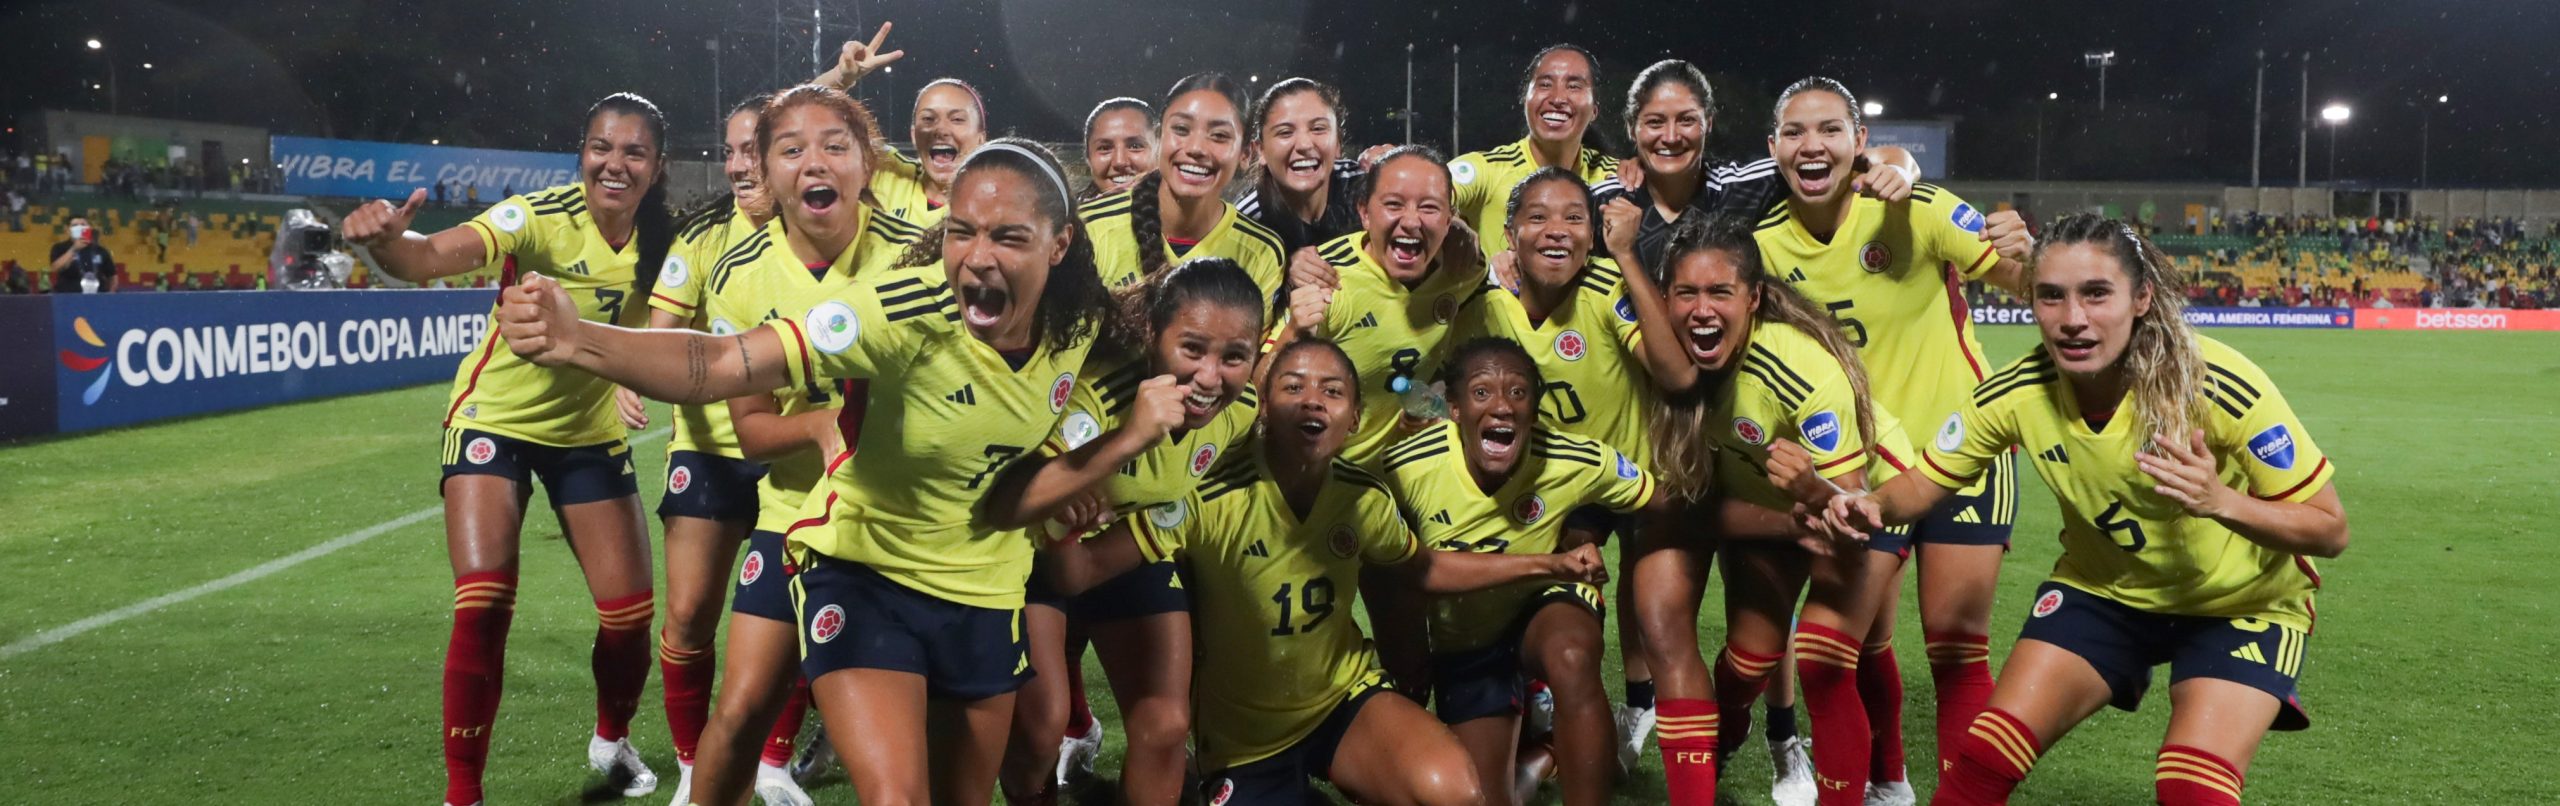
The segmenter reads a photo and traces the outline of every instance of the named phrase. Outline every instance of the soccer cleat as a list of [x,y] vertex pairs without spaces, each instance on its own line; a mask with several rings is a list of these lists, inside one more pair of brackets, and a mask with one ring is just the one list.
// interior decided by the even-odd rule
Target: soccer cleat
[[1523,718],[1522,737],[1543,737],[1552,733],[1554,723],[1555,709],[1552,692],[1543,681],[1532,680],[1529,684]]
[[1906,779],[1886,782],[1870,782],[1864,796],[1864,806],[1916,806],[1916,793]]
[[759,763],[754,784],[754,792],[759,801],[766,806],[813,806],[814,801],[785,768]]
[[799,740],[798,748],[785,770],[795,782],[806,783],[824,772],[827,765],[837,759],[820,723],[813,719],[808,724]]
[[690,791],[691,775],[693,771],[693,765],[679,761],[680,777],[672,799],[669,802],[670,806],[691,806]]
[[1614,710],[1615,724],[1618,730],[1618,757],[1622,771],[1634,771],[1645,749],[1652,744],[1652,734],[1657,721],[1657,711],[1653,708],[1632,708],[1618,705]]
[[625,797],[644,796],[656,791],[659,779],[645,764],[627,740],[609,740],[591,736],[587,756],[589,769],[606,775],[609,784],[618,786]]
[[1058,760],[1057,785],[1061,792],[1079,788],[1095,779],[1094,764],[1102,745],[1104,729],[1100,721],[1095,719],[1083,736],[1067,736],[1062,739]]
[[1801,736],[1768,745],[1774,773],[1771,798],[1779,806],[1814,806],[1818,799],[1818,790],[1812,774],[1807,740]]

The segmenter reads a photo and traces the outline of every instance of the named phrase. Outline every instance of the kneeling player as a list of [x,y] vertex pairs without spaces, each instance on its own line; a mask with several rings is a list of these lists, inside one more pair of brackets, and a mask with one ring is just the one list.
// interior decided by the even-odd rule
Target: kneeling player
[[[2309,724],[2294,695],[2319,580],[2309,558],[2338,556],[2349,534],[2329,463],[2265,373],[2228,345],[2195,335],[2182,318],[2183,282],[2164,255],[2120,222],[2077,215],[2052,225],[2033,263],[2032,296],[2044,343],[1978,388],[1968,406],[1941,425],[1919,468],[1866,497],[1835,497],[1828,502],[1823,527],[1854,535],[1916,518],[2013,447],[2024,447],[2063,504],[2065,553],[2041,591],[1987,709],[1974,720],[1932,802],[1941,806],[2004,803],[2044,749],[2104,704],[2131,710],[2140,703],[2155,665],[2171,666],[2172,717],[2155,769],[2156,798],[2163,804],[2238,804],[2247,766],[2267,730],[2298,730]],[[1802,472],[1801,454],[1773,473]]]

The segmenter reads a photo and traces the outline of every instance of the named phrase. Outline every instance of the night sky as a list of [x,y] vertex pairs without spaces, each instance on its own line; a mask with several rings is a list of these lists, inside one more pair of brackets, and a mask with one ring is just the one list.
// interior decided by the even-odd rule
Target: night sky
[[[1344,87],[1354,142],[1400,140],[1406,43],[1415,44],[1416,139],[1446,146],[1450,123],[1451,43],[1461,44],[1461,150],[1489,147],[1520,135],[1516,80],[1527,58],[1547,42],[1576,41],[1602,57],[1602,127],[1625,149],[1619,116],[1626,80],[1656,58],[1685,57],[1711,74],[1719,93],[1716,154],[1758,155],[1773,92],[1804,74],[1829,74],[1887,107],[1887,118],[1955,119],[1955,176],[2028,178],[2040,105],[2047,178],[2247,182],[2254,53],[2268,52],[2265,175],[2271,185],[2293,179],[2303,52],[2311,53],[2312,110],[2336,100],[2355,109],[2338,138],[2340,180],[2414,186],[2426,127],[2431,178],[2437,186],[2560,187],[2553,44],[2560,41],[2560,5],[2546,0],[2437,0],[2433,2],[1995,2],[1988,0],[1853,3],[1401,2],[1330,0],[1053,2],[1049,0],[823,0],[830,44],[889,18],[909,58],[858,91],[885,118],[903,122],[913,89],[936,75],[962,76],[986,91],[996,130],[1069,141],[1092,103],[1115,94],[1153,98],[1183,73],[1216,68],[1243,79],[1309,75]],[[106,109],[109,60],[123,113],[265,126],[278,133],[532,149],[567,148],[587,103],[609,91],[634,90],[658,100],[676,121],[675,142],[700,156],[718,108],[768,82],[810,75],[809,0],[310,2],[301,0],[12,0],[0,12],[0,114],[23,132],[38,108]],[[2097,76],[2080,58],[2090,49],[2114,49],[2106,113],[2096,110]],[[2314,124],[2311,178],[2328,176],[2328,131]],[[785,21],[778,49],[771,33],[777,10]]]

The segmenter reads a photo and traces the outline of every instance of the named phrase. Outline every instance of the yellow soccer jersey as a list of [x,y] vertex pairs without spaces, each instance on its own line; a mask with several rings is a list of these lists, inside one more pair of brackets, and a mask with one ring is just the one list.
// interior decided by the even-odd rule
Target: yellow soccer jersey
[[[1487,258],[1508,248],[1502,234],[1507,223],[1505,207],[1515,186],[1539,169],[1530,138],[1485,151],[1466,153],[1449,162],[1458,218],[1472,227]],[[1587,184],[1595,188],[1614,180],[1619,161],[1592,148],[1581,148],[1572,170]]]
[[1319,248],[1320,255],[1338,271],[1340,285],[1322,323],[1309,336],[1335,342],[1350,358],[1363,384],[1361,423],[1344,448],[1342,458],[1364,467],[1374,467],[1377,458],[1399,435],[1403,403],[1393,383],[1400,376],[1416,387],[1430,382],[1463,299],[1484,281],[1481,275],[1434,269],[1418,286],[1410,289],[1392,279],[1366,252],[1366,233],[1354,233],[1331,240]]
[[[1504,485],[1490,493],[1479,488],[1467,465],[1458,425],[1443,421],[1398,444],[1385,453],[1385,476],[1422,542],[1432,550],[1487,553],[1544,554],[1557,552],[1568,512],[1592,504],[1625,513],[1643,505],[1654,495],[1654,480],[1634,460],[1594,440],[1537,427],[1525,435],[1527,450]],[[1466,651],[1487,646],[1502,636],[1539,592],[1556,584],[1540,580],[1436,599],[1430,613],[1431,643],[1434,652]],[[1596,586],[1576,585],[1577,592],[1597,609],[1603,600]]]
[[[751,219],[732,202],[727,209],[688,222],[677,234],[648,303],[651,308],[684,318],[689,323],[701,328],[704,282],[697,272],[706,274],[732,246],[758,232]],[[675,405],[669,451],[694,451],[743,460],[725,402],[699,406]],[[712,329],[714,335],[728,335],[736,329]]]
[[1193,498],[1148,510],[1135,529],[1142,556],[1159,563],[1178,554],[1187,561],[1200,660],[1194,678],[1197,743],[1202,769],[1222,769],[1268,758],[1304,740],[1350,694],[1385,681],[1378,662],[1354,617],[1360,569],[1365,565],[1394,565],[1412,559],[1419,546],[1380,479],[1339,460],[1305,520],[1293,511],[1256,450],[1247,447],[1220,463]]
[[904,221],[928,228],[940,223],[948,213],[946,207],[930,201],[924,169],[915,159],[892,148],[882,147],[875,152],[877,162],[869,186],[870,194],[878,209]]
[[1480,336],[1498,336],[1519,343],[1535,361],[1545,382],[1541,403],[1541,422],[1560,431],[1591,437],[1630,456],[1650,456],[1644,413],[1654,398],[1653,386],[1640,359],[1637,326],[1631,304],[1624,298],[1621,274],[1609,260],[1595,260],[1579,274],[1563,304],[1542,322],[1532,322],[1518,295],[1489,283],[1462,307],[1452,345]]
[[[2052,579],[2142,610],[2170,614],[2263,619],[2308,633],[2312,625],[2312,598],[2320,580],[2310,558],[2260,547],[2210,519],[2188,517],[2177,502],[2154,493],[2155,481],[2136,464],[2136,451],[2148,448],[2147,435],[2140,434],[2129,394],[2101,429],[2091,431],[2071,390],[2041,346],[1983,383],[1964,410],[1947,419],[1924,452],[1919,470],[1941,486],[1958,487],[1971,483],[1995,456],[2013,446],[2024,449],[2062,506],[2064,555],[2056,564]],[[2269,501],[2304,502],[2320,492],[2335,470],[2274,384],[2256,364],[2221,342],[2199,337],[2206,372],[2203,428],[2224,484]]]
[[[820,275],[799,262],[787,244],[783,222],[778,218],[734,246],[714,264],[705,280],[708,316],[713,333],[741,332],[771,320],[806,316],[836,300],[868,291],[856,286],[862,278],[892,271],[921,230],[890,215],[862,208],[861,236]],[[825,479],[825,457],[809,448],[771,461],[758,486],[759,514],[755,528],[781,533],[795,521],[802,500]],[[834,380],[824,380],[774,392],[785,417],[846,405]],[[726,423],[725,401],[717,405]]]
[[1771,510],[1788,511],[1795,499],[1769,483],[1766,473],[1767,445],[1778,439],[1792,440],[1807,448],[1820,474],[1833,480],[1864,470],[1869,489],[1878,487],[1916,462],[1899,422],[1880,406],[1871,413],[1881,437],[1871,440],[1859,430],[1850,383],[1840,363],[1812,337],[1792,326],[1753,320],[1749,345],[1716,395],[1708,423],[1717,454],[1716,485],[1721,493]]
[[[513,285],[527,273],[554,278],[575,302],[583,319],[634,327],[646,319],[647,304],[629,298],[636,281],[638,244],[625,242],[619,250],[607,243],[588,213],[582,185],[571,184],[509,198],[463,224],[481,236],[484,264],[503,262],[502,285]],[[621,439],[626,435],[611,398],[614,385],[584,371],[542,368],[515,356],[497,333],[494,303],[489,335],[458,367],[444,425],[476,429],[549,446],[584,446]]]
[[[1103,484],[1103,492],[1113,503],[1114,511],[1125,513],[1160,504],[1179,501],[1191,494],[1219,459],[1252,434],[1259,413],[1256,393],[1249,386],[1205,427],[1192,430],[1178,430],[1109,477]],[[1066,453],[1120,426],[1134,404],[1137,387],[1150,377],[1144,360],[1116,357],[1094,359],[1086,368],[1053,435],[1041,447],[1046,456]]]
[[[1222,217],[1205,238],[1179,254],[1169,242],[1163,245],[1168,266],[1195,257],[1223,257],[1236,261],[1262,290],[1267,300],[1277,300],[1286,269],[1287,255],[1279,236],[1261,223],[1240,214],[1232,203],[1223,203]],[[1134,223],[1130,191],[1121,191],[1085,202],[1078,210],[1093,245],[1095,261],[1107,285],[1116,288],[1135,284],[1140,278],[1142,261],[1132,229]]]
[[1954,274],[1964,280],[1978,279],[1999,261],[1992,247],[1978,238],[1985,222],[1983,214],[1945,189],[1921,182],[1907,203],[1895,204],[1852,196],[1848,218],[1827,244],[1815,240],[1782,202],[1772,207],[1755,234],[1769,270],[1829,311],[1859,349],[1862,362],[1870,369],[1873,400],[1905,422],[1935,424],[1963,406],[1967,394],[1982,380],[1988,366],[1974,337]]
[[1022,530],[993,531],[977,522],[977,502],[1003,467],[1043,444],[1063,413],[1091,345],[1090,338],[1062,351],[1040,348],[1014,357],[997,351],[968,333],[942,264],[863,275],[844,295],[774,322],[791,385],[801,387],[829,378],[870,379],[860,431],[845,441],[859,448],[831,469],[826,521],[797,523],[788,535],[792,544],[837,558],[863,563],[895,581],[941,599],[971,606],[1009,610],[1021,607],[1035,548]]

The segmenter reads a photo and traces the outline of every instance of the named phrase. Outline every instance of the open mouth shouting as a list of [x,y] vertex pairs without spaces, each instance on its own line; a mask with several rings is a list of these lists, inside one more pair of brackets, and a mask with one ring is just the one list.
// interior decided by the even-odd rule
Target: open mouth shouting
[[2085,363],[2094,357],[2099,344],[2099,340],[2083,337],[2064,337],[2053,341],[2052,346],[2057,358],[2065,362],[2076,364]]
[[1805,197],[1820,197],[1830,190],[1834,182],[1834,164],[1825,159],[1798,162],[1794,167],[1798,189]]
[[1478,439],[1479,454],[1487,465],[1497,468],[1507,468],[1516,459],[1519,446],[1519,435],[1515,426],[1506,423],[1485,426]]
[[1687,331],[1687,347],[1693,362],[1701,366],[1714,367],[1722,366],[1725,356],[1724,327],[1719,324],[1693,324]]
[[954,144],[948,143],[937,143],[928,146],[925,151],[925,162],[935,174],[942,174],[956,169],[961,157],[960,149]]
[[1007,290],[964,278],[958,291],[964,320],[969,327],[982,330],[996,327],[1010,309],[1012,298]]
[[1423,239],[1418,235],[1393,234],[1389,237],[1386,252],[1391,268],[1406,272],[1419,270],[1429,257]]
[[838,190],[830,184],[820,183],[804,187],[799,196],[804,210],[814,215],[824,215],[834,210],[842,198]]

